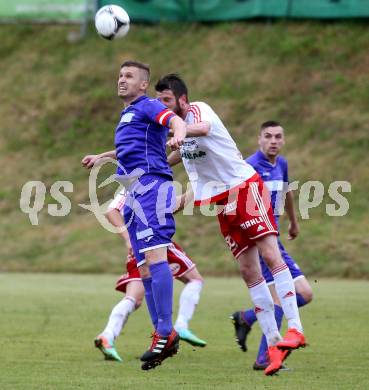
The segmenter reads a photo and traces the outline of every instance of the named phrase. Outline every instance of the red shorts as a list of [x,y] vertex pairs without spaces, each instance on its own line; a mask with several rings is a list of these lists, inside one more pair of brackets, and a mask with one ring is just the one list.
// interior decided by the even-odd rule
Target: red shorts
[[[176,243],[172,242],[168,247],[167,256],[168,254],[168,261],[172,274],[174,278],[179,278],[191,270],[196,266],[192,261],[186,254],[182,248]],[[137,266],[135,258],[132,257],[127,261],[126,266],[127,271],[125,274],[121,275],[116,284],[115,289],[124,293],[126,292],[126,287],[129,282],[136,281],[142,281]]]
[[235,191],[229,193],[228,197],[217,202],[218,205],[223,207],[223,211],[218,214],[218,218],[221,231],[225,239],[233,254],[236,258],[247,249],[255,245],[255,240],[263,236],[270,234],[278,235],[270,200],[270,192],[264,184],[259,175],[255,175],[246,181],[244,186],[240,187]]

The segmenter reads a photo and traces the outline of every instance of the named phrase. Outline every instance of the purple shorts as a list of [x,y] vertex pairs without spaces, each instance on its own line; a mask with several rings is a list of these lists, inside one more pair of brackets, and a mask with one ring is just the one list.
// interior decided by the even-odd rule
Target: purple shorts
[[139,178],[131,187],[128,192],[123,212],[125,223],[127,227],[132,247],[138,266],[144,263],[144,252],[156,248],[169,246],[172,241],[171,239],[175,232],[175,223],[172,212],[175,206],[175,193],[172,180],[163,175],[151,174],[146,173]]

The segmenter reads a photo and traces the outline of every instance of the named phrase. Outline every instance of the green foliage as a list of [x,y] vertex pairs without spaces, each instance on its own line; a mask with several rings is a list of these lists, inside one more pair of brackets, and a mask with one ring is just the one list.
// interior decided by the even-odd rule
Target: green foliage
[[[294,242],[285,244],[307,273],[355,277],[368,277],[369,271],[364,259],[368,248],[368,221],[363,217],[368,201],[369,185],[367,180],[369,119],[369,54],[368,50],[369,32],[366,25],[361,23],[277,22],[276,23],[247,22],[208,25],[192,24],[133,25],[127,38],[114,42],[103,41],[92,29],[83,41],[73,42],[68,39],[75,26],[0,26],[1,53],[0,160],[2,168],[2,187],[0,192],[1,232],[1,269],[6,270],[93,272],[120,272],[124,252],[118,238],[104,231],[93,217],[77,205],[88,201],[88,175],[79,165],[84,154],[99,152],[113,148],[113,131],[122,106],[116,96],[117,71],[123,60],[134,58],[151,64],[153,80],[168,72],[180,72],[189,84],[191,101],[205,100],[219,113],[245,156],[257,149],[257,133],[259,124],[268,119],[280,120],[286,129],[287,141],[285,153],[290,160],[290,177],[300,181],[319,180],[324,184],[325,192],[322,205],[310,211],[311,219],[301,221],[301,236]],[[218,231],[216,219],[205,218],[197,213],[195,217],[177,216],[177,239],[193,257],[203,272],[212,274],[235,273],[237,268]],[[48,188],[57,180],[73,181],[74,191],[68,195],[72,203],[71,215],[61,218],[47,216],[45,208],[40,217],[40,225],[32,228],[27,217],[18,209],[21,187],[29,180],[42,180]],[[345,217],[328,217],[325,212],[326,203],[333,203],[327,194],[329,184],[337,179],[351,182],[352,192],[344,194],[350,202],[350,211]],[[186,181],[184,171],[180,168],[175,171],[182,183]],[[286,225],[281,238],[286,242]],[[46,203],[54,203],[49,195]]]

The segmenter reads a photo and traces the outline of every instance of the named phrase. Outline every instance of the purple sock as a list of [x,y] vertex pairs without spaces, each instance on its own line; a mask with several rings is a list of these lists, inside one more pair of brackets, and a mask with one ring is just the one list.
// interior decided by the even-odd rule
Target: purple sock
[[155,305],[152,288],[152,278],[150,277],[148,278],[142,279],[143,284],[145,289],[145,298],[148,309],[154,328],[155,329],[157,328],[158,320],[158,316]]
[[253,309],[250,309],[242,313],[243,318],[247,324],[251,327],[257,320],[257,319],[256,315]]
[[[268,362],[268,357],[267,353],[268,349],[267,341],[265,335],[263,335],[260,342],[259,349],[257,357],[256,362],[260,364],[263,364]],[[275,318],[277,323],[278,329],[279,331],[281,328],[283,316],[283,311],[281,307],[277,305],[274,305],[275,309]]]
[[159,263],[154,263],[149,266],[152,279],[152,288],[153,296],[158,317],[157,332],[160,336],[167,337],[171,332],[173,328],[172,321],[173,292],[173,278],[167,260]]
[[296,294],[296,298],[298,307],[301,307],[307,304],[307,303],[301,294],[297,293]]

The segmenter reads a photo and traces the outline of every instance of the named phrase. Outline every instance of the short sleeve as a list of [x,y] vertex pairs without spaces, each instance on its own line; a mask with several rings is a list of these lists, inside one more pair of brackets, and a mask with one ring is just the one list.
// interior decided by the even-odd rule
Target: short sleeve
[[148,118],[153,122],[157,123],[163,126],[168,127],[171,118],[177,115],[173,111],[169,110],[163,103],[156,99],[147,99],[144,105],[143,109]]
[[205,121],[211,123],[213,122],[212,113],[213,112],[210,106],[207,105],[201,102],[197,102],[199,103],[191,103],[190,105],[189,112],[192,113],[193,117],[193,122],[195,123],[199,123]]

